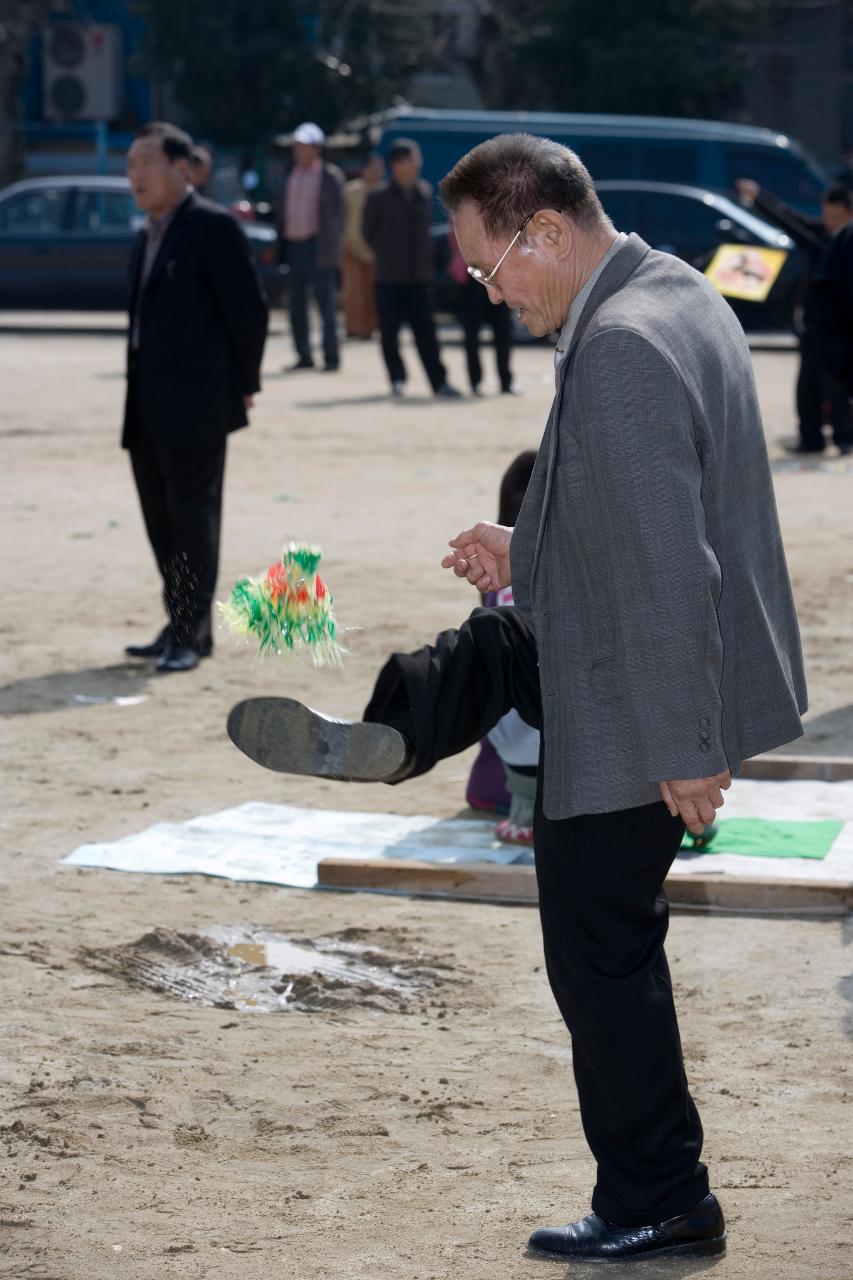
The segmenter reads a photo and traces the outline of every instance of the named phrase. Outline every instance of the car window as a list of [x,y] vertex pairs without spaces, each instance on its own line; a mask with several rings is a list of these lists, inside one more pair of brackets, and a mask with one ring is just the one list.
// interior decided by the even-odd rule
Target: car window
[[127,233],[131,230],[137,216],[136,206],[129,192],[78,189],[73,218],[73,229],[77,231]]
[[641,234],[652,247],[659,247],[690,260],[717,247],[721,238],[717,225],[721,219],[720,211],[712,205],[705,204],[701,199],[662,192],[645,192],[641,201]]
[[696,181],[697,152],[694,147],[661,144],[656,146],[642,145],[639,149],[639,177],[649,181],[681,183],[692,183]]
[[631,232],[637,230],[637,205],[636,192],[629,190],[605,190],[598,192],[605,211],[618,231]]
[[821,202],[822,186],[817,176],[812,173],[794,157],[783,150],[773,151],[749,148],[727,148],[729,164],[729,184],[733,189],[736,179],[747,178],[753,180],[783,201],[799,207],[813,207]]
[[61,226],[66,192],[58,189],[41,189],[34,191],[22,192],[0,202],[0,232],[15,234],[25,234],[59,232]]

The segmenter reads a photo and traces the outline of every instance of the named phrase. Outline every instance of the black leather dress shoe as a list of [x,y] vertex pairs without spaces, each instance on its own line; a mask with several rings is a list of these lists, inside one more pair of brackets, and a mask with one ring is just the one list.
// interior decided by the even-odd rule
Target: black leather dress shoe
[[405,738],[395,729],[384,724],[332,719],[290,698],[261,697],[241,702],[231,710],[227,723],[227,732],[233,743],[256,763],[275,771],[353,781],[397,781],[406,776],[411,767],[411,755]]
[[169,628],[165,627],[153,641],[145,645],[127,645],[124,652],[129,656],[136,658],[153,658],[162,656],[168,646],[169,638]]
[[709,1194],[688,1212],[653,1225],[632,1227],[609,1223],[595,1214],[567,1226],[539,1229],[529,1238],[528,1247],[533,1253],[562,1261],[621,1262],[664,1255],[677,1256],[707,1256],[722,1253],[725,1249],[725,1223],[720,1205],[713,1194]]
[[[170,644],[170,630],[167,625],[149,645],[127,645],[124,652],[130,657],[139,658],[159,658],[163,656]],[[212,635],[206,633],[195,638],[192,646],[202,658],[211,656],[213,649]]]
[[159,673],[166,673],[188,671],[198,666],[201,656],[197,649],[188,645],[181,645],[170,643],[165,650],[156,665],[155,670]]

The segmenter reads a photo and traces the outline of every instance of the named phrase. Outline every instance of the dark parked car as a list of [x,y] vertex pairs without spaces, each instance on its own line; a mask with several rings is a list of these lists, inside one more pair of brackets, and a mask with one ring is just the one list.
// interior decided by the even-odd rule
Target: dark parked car
[[[122,177],[71,176],[25,180],[0,190],[0,307],[87,309],[123,308],[127,301],[126,278],[132,240],[145,219],[133,201],[128,181]],[[270,227],[241,223],[250,241],[261,281],[271,305],[280,301],[284,285],[284,270],[279,267],[276,232]]]
[[[727,299],[746,330],[793,331],[806,261],[789,236],[722,194],[691,186],[615,179],[596,183],[602,203],[618,230],[637,233],[654,248],[669,252],[704,270],[719,245],[727,243],[746,244],[786,250],[789,256],[765,303]],[[440,310],[458,313],[461,287],[447,274],[449,223],[437,223],[433,228],[438,276],[436,301]],[[515,334],[519,340],[530,340],[526,331]]]
[[576,151],[597,181],[630,179],[647,182],[687,184],[733,196],[737,179],[748,178],[799,210],[817,216],[823,191],[829,184],[829,176],[798,142],[774,130],[721,121],[619,115],[470,111],[402,106],[381,115],[384,125],[378,149],[384,156],[395,139],[402,136],[418,141],[424,156],[423,177],[435,186],[464,154],[478,144],[501,133],[523,131],[552,139]]
[[793,329],[806,260],[788,235],[722,194],[693,186],[635,181],[599,181],[597,189],[605,209],[620,230],[637,232],[651,247],[672,253],[702,270],[720,244],[733,243],[783,249],[789,256],[766,301],[762,303],[728,299],[745,329],[786,331]]

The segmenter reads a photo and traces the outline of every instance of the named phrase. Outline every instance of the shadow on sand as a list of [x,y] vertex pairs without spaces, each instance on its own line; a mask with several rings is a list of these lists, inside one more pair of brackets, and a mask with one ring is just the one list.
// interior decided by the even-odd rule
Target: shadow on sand
[[23,715],[112,702],[127,699],[137,700],[145,696],[145,689],[154,672],[153,665],[128,662],[102,668],[91,668],[70,672],[62,672],[16,681],[0,688],[0,714]]

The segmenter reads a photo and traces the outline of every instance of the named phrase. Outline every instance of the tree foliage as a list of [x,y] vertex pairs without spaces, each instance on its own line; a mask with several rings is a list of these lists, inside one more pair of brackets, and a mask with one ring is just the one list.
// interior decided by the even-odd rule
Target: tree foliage
[[[507,0],[486,0],[479,5],[481,36],[471,70],[488,107],[699,117],[730,117],[738,112],[744,68],[742,51],[745,38],[766,16],[772,0],[646,0],[641,4],[627,0],[528,0],[523,9]],[[515,100],[507,101],[507,87]]]
[[0,0],[0,188],[19,176],[22,167],[23,151],[23,138],[19,128],[21,109],[20,96],[27,70],[27,52],[30,41],[56,6],[53,0]]
[[342,119],[391,106],[406,90],[413,76],[419,71],[439,63],[444,52],[436,36],[436,16],[429,13],[431,6],[420,0],[320,0],[314,6],[317,12],[317,33],[319,45],[351,69],[347,78],[339,77],[336,96]]
[[424,54],[418,5],[412,0],[323,0],[313,6],[310,17],[294,0],[139,0],[137,7],[150,29],[142,55],[146,70],[171,85],[177,101],[188,111],[194,131],[223,143],[252,145],[307,118],[330,130],[351,115],[385,106],[402,90],[413,69],[422,64]]

